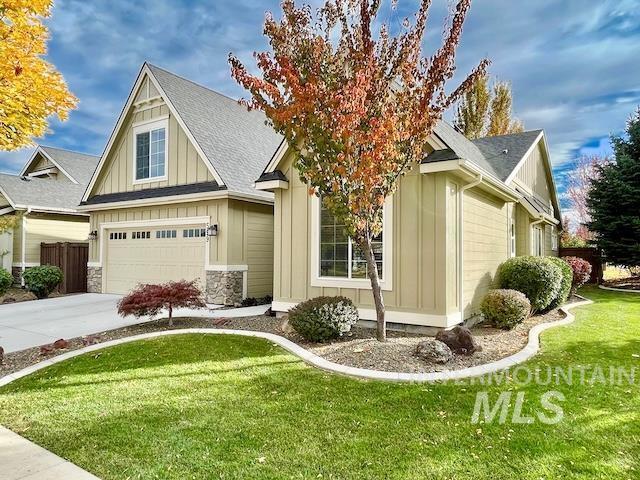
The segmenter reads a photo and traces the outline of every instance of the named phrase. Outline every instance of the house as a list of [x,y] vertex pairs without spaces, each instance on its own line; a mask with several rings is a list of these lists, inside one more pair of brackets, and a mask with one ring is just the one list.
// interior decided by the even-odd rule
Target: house
[[[444,121],[437,125],[429,142],[430,152],[424,160],[402,179],[398,191],[385,203],[382,234],[374,246],[380,272],[388,322],[397,324],[447,328],[477,313],[483,296],[491,286],[498,266],[509,257],[517,255],[557,255],[558,226],[561,217],[544,133],[540,130],[470,141]],[[362,320],[375,320],[375,310],[363,257],[328,211],[323,210],[317,197],[311,196],[292,166],[292,153],[283,141],[256,184],[256,189],[275,192],[274,297],[273,310],[284,313],[301,301],[323,295],[342,295],[351,298],[359,309]]]
[[91,235],[88,269],[88,288],[90,292],[125,294],[140,283],[156,283],[182,279],[199,281],[209,303],[236,304],[244,298],[271,295],[273,280],[273,193],[254,190],[253,183],[262,171],[268,158],[281,142],[281,137],[265,124],[265,118],[261,112],[250,112],[235,100],[145,62],[142,67],[78,209],[90,215]]
[[77,207],[99,159],[95,156],[39,145],[18,175],[0,174],[0,215],[20,215],[17,226],[11,231],[0,235],[0,254],[2,254],[2,267],[11,271],[17,280],[28,267],[40,265],[40,242],[86,242],[89,232],[89,214],[79,212]]

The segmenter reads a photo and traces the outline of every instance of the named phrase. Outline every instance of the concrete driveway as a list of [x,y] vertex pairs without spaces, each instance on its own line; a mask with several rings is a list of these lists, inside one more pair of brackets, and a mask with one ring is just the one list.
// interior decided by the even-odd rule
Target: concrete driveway
[[[123,318],[117,314],[116,305],[121,296],[105,294],[79,294],[49,299],[0,305],[0,344],[7,353],[50,343],[61,338],[67,339],[97,333],[138,323],[146,319],[137,319],[131,316]],[[262,306],[232,309],[228,310],[194,310],[178,309],[174,311],[174,317],[184,316],[217,318],[224,317],[235,317],[259,315],[265,312],[268,306]]]

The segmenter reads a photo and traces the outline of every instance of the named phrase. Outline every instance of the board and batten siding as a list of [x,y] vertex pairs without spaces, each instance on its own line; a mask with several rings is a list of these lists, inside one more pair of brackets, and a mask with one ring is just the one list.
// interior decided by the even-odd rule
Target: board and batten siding
[[548,203],[551,199],[551,186],[550,186],[546,168],[543,157],[542,144],[538,144],[532,151],[529,156],[524,162],[516,175],[518,182],[526,187],[543,200]]
[[[86,242],[89,232],[89,221],[88,217],[31,213],[25,217],[27,234],[25,240],[26,253],[24,261],[28,264],[40,264],[40,243],[73,242]],[[22,261],[22,221],[20,221],[13,232],[13,265],[19,265]]]
[[[133,112],[128,115],[119,132],[92,193],[96,195],[181,185],[215,181],[213,176],[174,116],[170,114],[168,107],[162,101],[154,100],[151,105],[143,110]],[[166,163],[167,180],[134,184],[134,171],[133,167],[134,157],[134,142],[133,125],[142,122],[162,118],[168,115],[168,156]]]
[[466,318],[478,313],[480,304],[484,296],[494,285],[495,275],[500,264],[509,258],[509,244],[510,240],[509,227],[508,204],[502,200],[474,188],[466,191],[464,202],[464,309]]
[[[447,208],[457,208],[447,200],[448,177],[444,174],[421,175],[417,167],[402,178],[398,191],[393,196],[393,213],[392,288],[383,292],[387,311],[435,315],[445,315],[454,311],[457,305],[447,305],[447,299],[453,297],[451,283],[446,280],[448,275],[447,258],[453,256],[445,254],[453,242],[447,241]],[[311,257],[311,227],[313,203],[306,186],[293,171],[290,160],[285,162],[283,172],[290,182],[288,189],[276,190],[275,214],[274,299],[285,304],[297,303],[313,297],[342,295],[349,298],[361,309],[374,309],[374,304],[370,288],[341,288],[312,286]]]

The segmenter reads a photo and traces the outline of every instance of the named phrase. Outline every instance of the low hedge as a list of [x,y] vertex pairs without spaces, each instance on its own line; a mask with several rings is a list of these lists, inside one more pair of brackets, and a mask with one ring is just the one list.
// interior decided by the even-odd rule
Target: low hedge
[[63,280],[63,274],[60,268],[55,266],[46,265],[28,268],[23,274],[23,278],[26,288],[34,294],[39,299],[47,298]]
[[531,314],[531,304],[524,294],[516,290],[500,289],[488,291],[481,304],[481,311],[487,321],[499,328],[510,329],[523,322]]
[[359,318],[357,309],[349,298],[341,297],[317,297],[301,303],[289,311],[289,323],[294,330],[307,340],[317,342],[323,342],[340,337],[349,332]]
[[498,270],[498,284],[501,289],[509,289],[516,290],[524,294],[528,299],[534,312],[546,310],[558,296],[561,288],[562,278],[562,270],[547,257],[522,256],[512,258],[501,264]]
[[13,277],[10,272],[4,269],[0,268],[0,296],[5,294],[13,283]]
[[565,303],[568,299],[571,293],[571,289],[573,280],[573,271],[570,265],[564,260],[558,257],[546,257],[552,262],[561,270],[561,282],[560,289],[557,296],[551,303],[549,307],[551,308],[555,308]]

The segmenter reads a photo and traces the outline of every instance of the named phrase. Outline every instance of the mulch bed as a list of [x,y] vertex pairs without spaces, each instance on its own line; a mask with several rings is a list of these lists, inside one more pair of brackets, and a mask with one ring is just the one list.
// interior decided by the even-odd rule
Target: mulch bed
[[640,276],[635,276],[637,277],[632,277],[620,279],[612,280],[604,282],[604,286],[613,288],[626,289],[631,290],[640,291]]
[[[5,304],[37,300],[36,296],[28,290],[18,287],[10,287],[8,291],[4,295],[0,295],[0,305]],[[50,294],[49,298],[53,298],[58,297],[63,295],[56,291]]]
[[347,337],[325,344],[307,342],[289,328],[283,328],[283,320],[263,315],[250,317],[209,319],[203,318],[175,318],[173,327],[169,327],[166,319],[156,320],[108,331],[85,337],[67,339],[69,344],[67,348],[50,352],[44,352],[38,347],[10,353],[4,355],[4,360],[0,365],[0,377],[60,354],[81,348],[87,345],[157,331],[191,328],[222,328],[244,330],[253,330],[274,333],[285,337],[328,360],[349,366],[387,371],[393,371],[414,373],[456,370],[495,361],[513,354],[522,349],[527,343],[529,330],[536,325],[560,320],[564,317],[559,311],[555,310],[543,315],[533,316],[512,330],[502,330],[483,325],[476,325],[471,330],[478,343],[482,346],[483,350],[472,355],[455,355],[453,360],[444,365],[426,362],[414,356],[416,345],[426,337],[422,335],[388,331],[388,342],[382,343],[375,341],[375,330],[355,326]]

